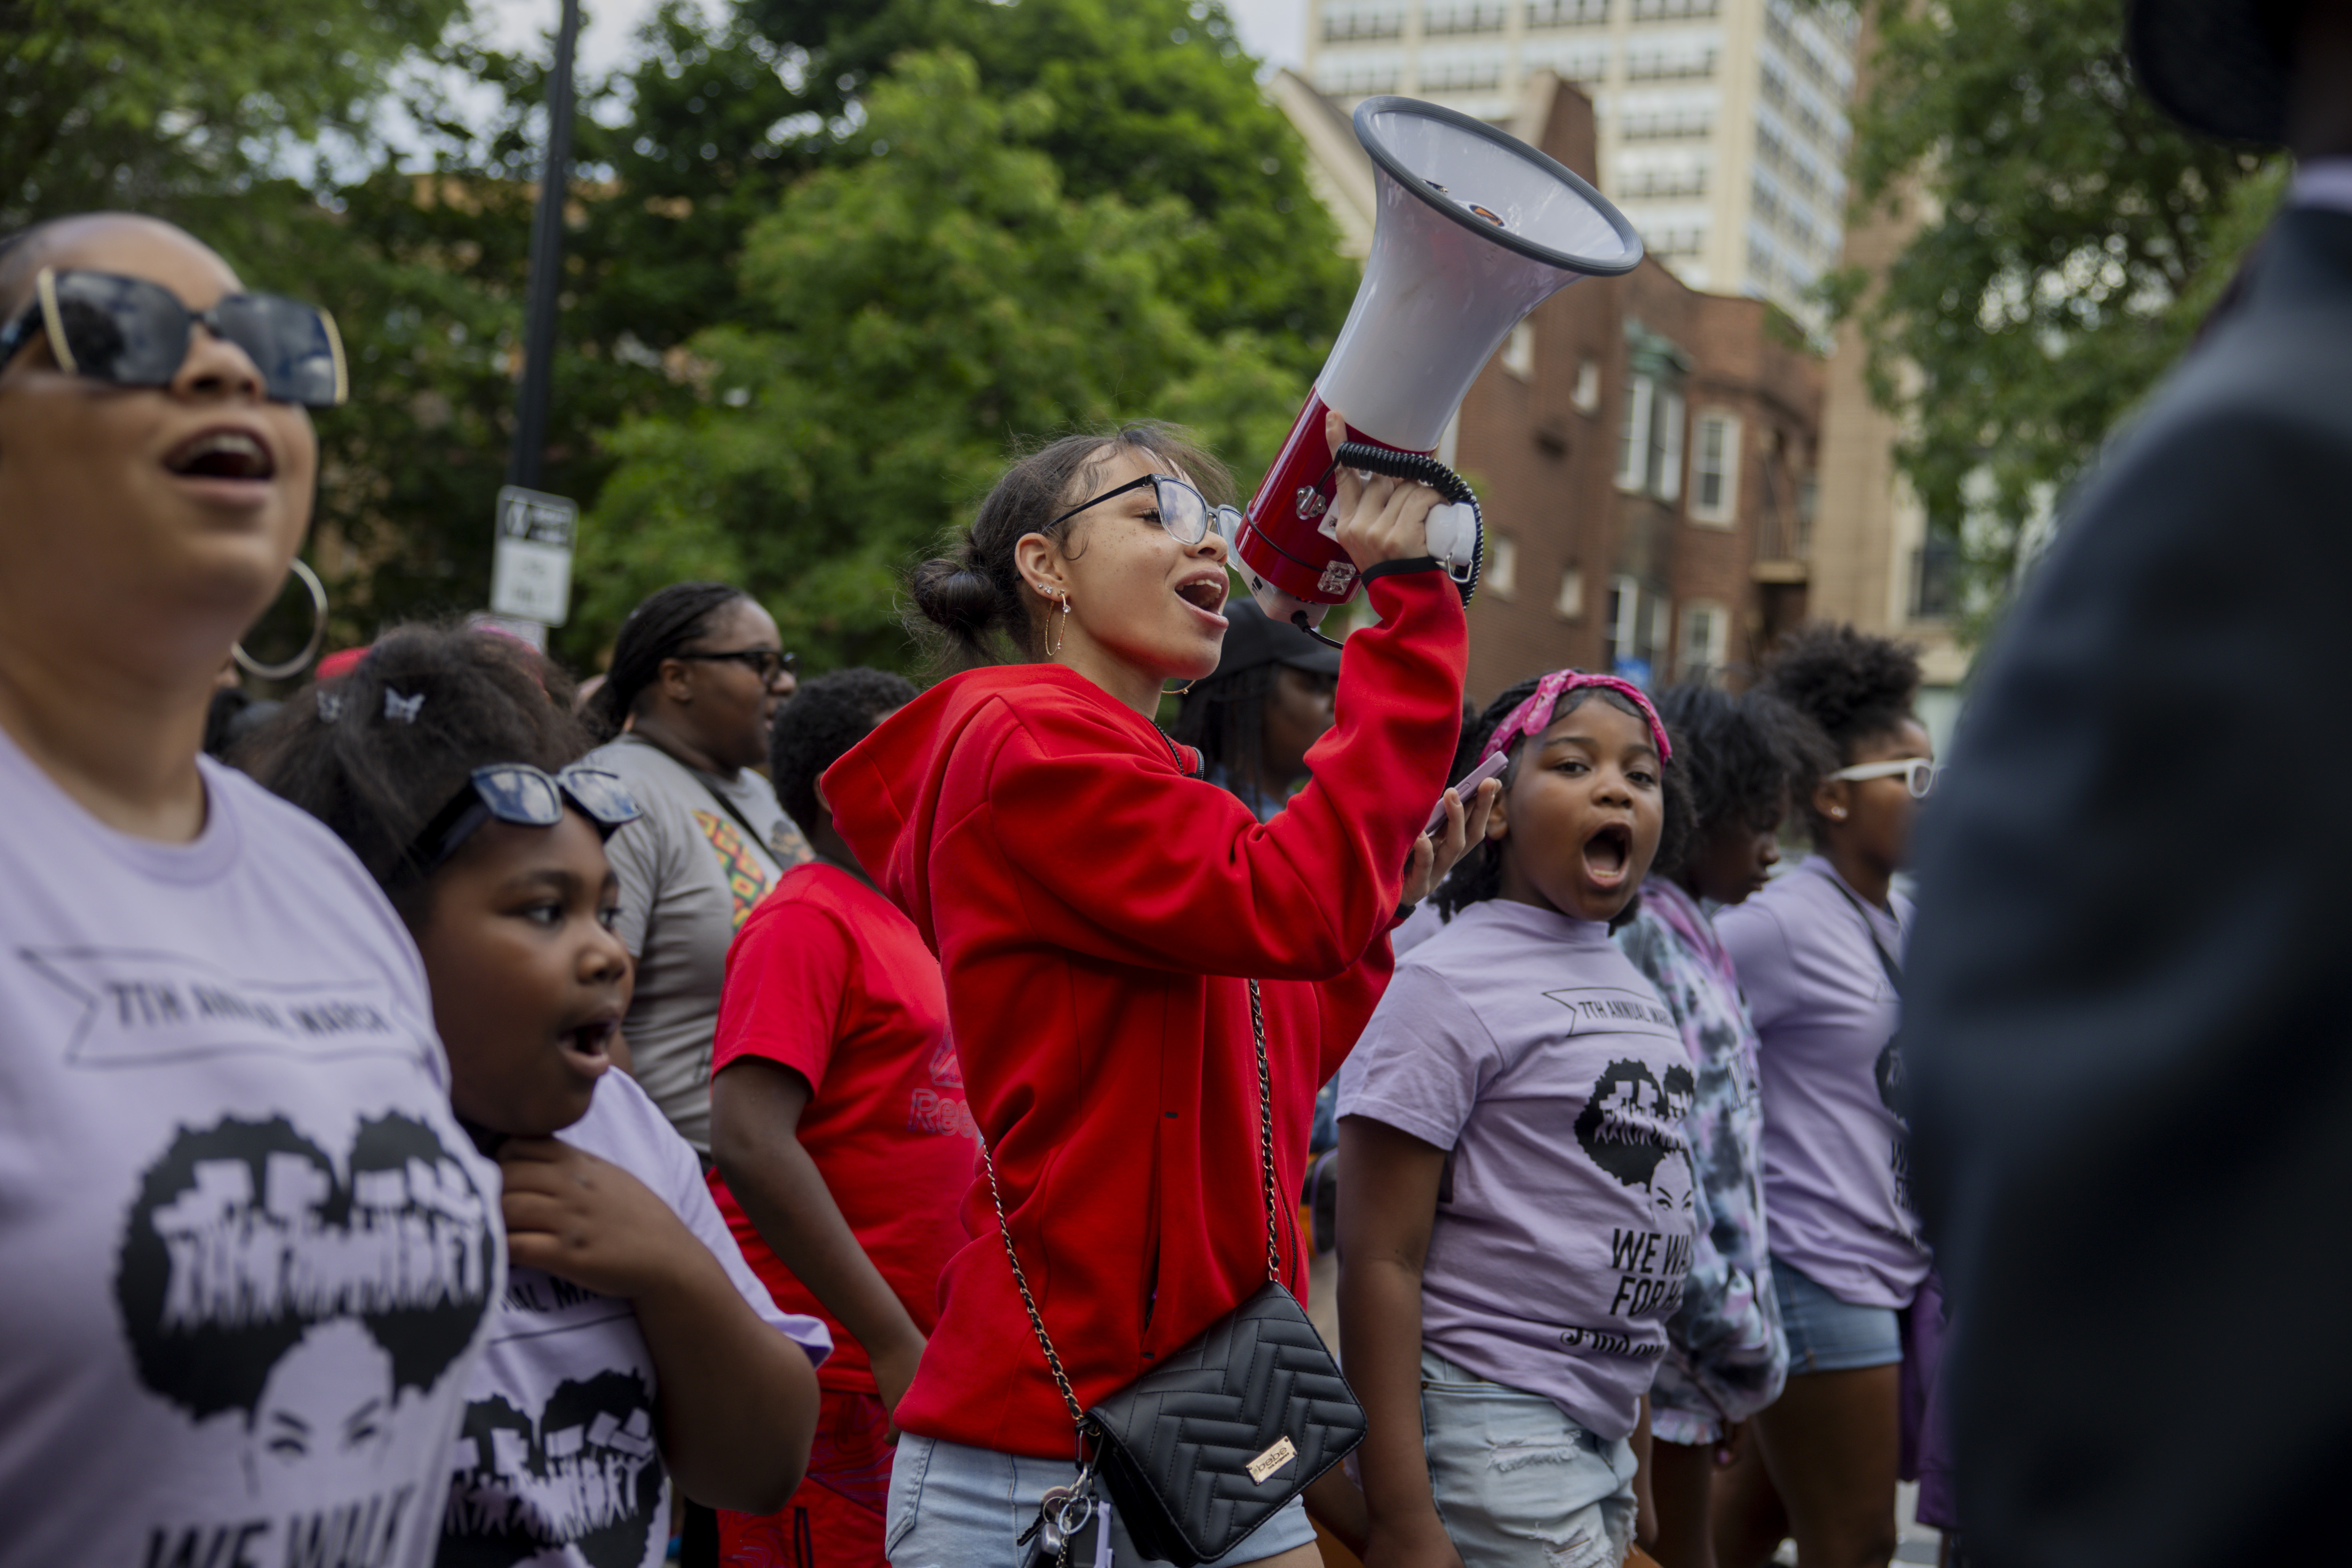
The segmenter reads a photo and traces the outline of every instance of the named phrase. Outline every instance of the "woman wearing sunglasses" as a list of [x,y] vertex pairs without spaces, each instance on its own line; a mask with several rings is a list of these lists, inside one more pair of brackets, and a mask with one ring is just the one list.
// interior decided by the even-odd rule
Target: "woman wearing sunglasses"
[[451,1116],[446,1063],[414,944],[371,878],[318,823],[198,752],[212,686],[236,639],[278,594],[311,516],[317,448],[307,405],[331,407],[344,391],[341,349],[323,312],[246,292],[224,260],[178,228],[110,213],[52,221],[0,247],[0,1502],[11,1557],[98,1562],[279,1560],[363,1517],[404,1520],[380,1545],[387,1563],[429,1562],[449,1439],[504,1272],[498,1178]]
[[[1465,814],[1453,806],[1442,849],[1419,837],[1454,749],[1467,641],[1461,598],[1425,551],[1431,489],[1345,474],[1331,516],[1383,622],[1349,637],[1339,677],[1338,724],[1310,752],[1312,780],[1270,824],[1198,774],[1198,758],[1154,727],[1163,692],[1217,668],[1230,582],[1216,509],[1229,485],[1223,469],[1176,430],[1150,424],[1057,440],[1013,466],[983,502],[954,554],[917,571],[914,603],[971,665],[889,718],[822,778],[837,831],[940,958],[967,1100],[992,1161],[1012,1248],[1067,1379],[1056,1378],[1026,1312],[985,1177],[965,1201],[970,1240],[946,1267],[938,1323],[904,1398],[884,1544],[896,1568],[1016,1563],[1045,1489],[1076,1478],[1073,1414],[1133,1382],[1265,1284],[1270,1261],[1250,977],[1261,979],[1276,1193],[1299,1191],[1312,1100],[1361,1031],[1392,967],[1386,933],[1465,847]],[[1312,1565],[1311,1529],[1294,1500],[1222,1561]],[[1306,1254],[1288,1203],[1276,1204],[1280,1278],[1301,1289]],[[1114,1516],[1111,1560],[1123,1568],[1143,1561]]]
[[[608,1053],[628,1000],[629,958],[611,928],[617,914],[619,887],[601,847],[638,805],[616,774],[572,763],[588,740],[569,714],[567,689],[536,654],[484,632],[406,626],[383,636],[352,672],[275,717],[247,752],[256,778],[320,817],[383,887],[415,939],[450,1071],[449,1099],[476,1145],[497,1161],[511,1268],[439,1486],[425,1496],[446,1500],[440,1559],[653,1566],[667,1545],[665,1473],[706,1502],[754,1510],[777,1506],[800,1481],[814,1426],[816,1389],[811,1363],[831,1346],[815,1319],[781,1312],[743,1258],[701,1177],[701,1163]],[[420,1525],[441,1511],[419,1501]]]
[[608,850],[623,889],[618,931],[637,963],[637,987],[625,1028],[631,1070],[689,1143],[709,1160],[710,1064],[727,953],[734,934],[785,872],[812,856],[762,774],[773,718],[794,689],[796,663],[767,612],[744,591],[721,583],[684,583],[659,589],[635,607],[621,628],[606,679],[588,705],[589,717],[611,738],[590,760],[625,779],[645,816],[615,837]]
[[1911,649],[1845,626],[1820,626],[1787,638],[1768,665],[1763,686],[1819,725],[1834,752],[1838,768],[1798,790],[1816,853],[1716,920],[1747,998],[1759,1043],[1766,1219],[1774,1282],[1790,1352],[1785,1392],[1756,1417],[1755,1437],[1718,1490],[1717,1549],[1720,1568],[1756,1568],[1791,1531],[1806,1568],[1862,1568],[1887,1563],[1897,1542],[1895,1511],[1905,1313],[1931,1268],[1912,1199],[1897,1029],[1902,955],[1912,906],[1892,885],[1907,855],[1916,810],[1935,780],[1932,742],[1912,712],[1921,672]]

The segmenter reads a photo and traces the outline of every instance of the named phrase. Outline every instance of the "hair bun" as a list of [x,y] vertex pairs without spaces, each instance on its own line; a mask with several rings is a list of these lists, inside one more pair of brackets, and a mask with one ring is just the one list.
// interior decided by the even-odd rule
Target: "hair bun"
[[936,557],[917,567],[909,585],[915,605],[923,616],[961,641],[974,642],[990,630],[997,618],[1000,608],[997,589],[985,574],[966,563]]

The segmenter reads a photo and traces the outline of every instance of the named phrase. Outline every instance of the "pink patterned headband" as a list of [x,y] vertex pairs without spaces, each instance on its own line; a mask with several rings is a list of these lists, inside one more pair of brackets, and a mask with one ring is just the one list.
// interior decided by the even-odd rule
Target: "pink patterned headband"
[[1521,734],[1538,738],[1552,721],[1555,706],[1563,695],[1580,689],[1599,689],[1615,692],[1631,700],[1648,725],[1662,763],[1670,761],[1674,752],[1664,727],[1647,696],[1635,685],[1617,678],[1563,668],[1542,677],[1535,692],[1513,710],[1487,742],[1481,753],[1482,763],[1506,749]]

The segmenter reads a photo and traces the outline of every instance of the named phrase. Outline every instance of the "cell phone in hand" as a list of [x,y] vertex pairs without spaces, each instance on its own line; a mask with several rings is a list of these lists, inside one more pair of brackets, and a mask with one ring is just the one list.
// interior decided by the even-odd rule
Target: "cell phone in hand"
[[[1478,787],[1487,779],[1499,776],[1508,764],[1507,752],[1499,752],[1483,762],[1452,787],[1457,792],[1466,809]],[[1424,829],[1424,836],[1433,835],[1445,822],[1445,805],[1442,795]]]

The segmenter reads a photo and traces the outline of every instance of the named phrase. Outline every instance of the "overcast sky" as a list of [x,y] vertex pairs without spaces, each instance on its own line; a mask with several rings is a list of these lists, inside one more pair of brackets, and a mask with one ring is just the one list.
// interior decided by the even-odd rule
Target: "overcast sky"
[[[1304,43],[1306,0],[1226,0],[1246,49],[1275,66],[1298,66]],[[583,75],[601,74],[625,61],[636,27],[655,8],[656,0],[583,0],[583,26],[578,60]],[[561,0],[478,0],[476,12],[488,23],[499,44],[512,48],[528,47],[554,30],[561,14]]]

